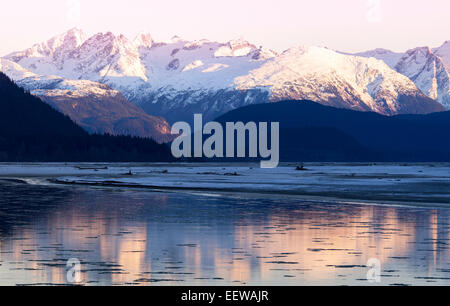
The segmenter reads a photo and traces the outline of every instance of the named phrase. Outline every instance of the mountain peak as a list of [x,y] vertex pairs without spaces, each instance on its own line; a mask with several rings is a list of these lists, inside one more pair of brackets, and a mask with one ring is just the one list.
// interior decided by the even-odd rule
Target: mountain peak
[[440,47],[437,48],[441,48],[445,47],[446,48],[450,48],[450,40],[446,40]]
[[64,34],[71,35],[76,35],[83,36],[85,35],[84,32],[81,28],[78,27],[74,27],[70,29]]
[[424,47],[418,47],[407,50],[406,53],[408,55],[416,54],[419,53],[426,56],[431,55],[433,53],[430,47],[426,46],[422,46]]
[[434,54],[440,57],[443,61],[445,65],[447,70],[450,72],[450,40],[448,40],[444,42],[444,44],[434,50]]
[[182,38],[176,35],[175,35],[169,40],[173,43],[176,43],[182,41]]
[[135,37],[133,41],[135,45],[139,47],[143,47],[150,48],[153,44],[153,40],[152,36],[148,33],[141,32]]
[[117,36],[111,32],[107,32],[105,33],[98,33],[86,40],[84,44],[80,48],[82,53],[88,50],[92,50],[97,49],[97,52],[101,51],[102,49],[110,51],[120,49],[126,48],[125,49],[134,47],[130,42],[127,37],[121,34]]
[[381,54],[390,53],[394,51],[392,51],[384,48],[377,48],[371,51],[379,54]]
[[81,29],[77,28],[73,28],[48,40],[34,45],[30,48],[22,51],[11,53],[5,57],[11,59],[15,62],[19,62],[22,58],[53,57],[60,61],[68,54],[80,46],[86,41],[87,37]]
[[384,61],[387,65],[393,69],[404,55],[404,53],[397,53],[393,51],[386,49],[382,48],[378,48],[376,49],[358,53],[354,54],[357,56],[368,57],[373,57],[380,60]]
[[377,48],[372,50],[364,52],[362,52],[355,55],[361,55],[366,57],[369,56],[375,57],[378,56],[393,56],[401,54],[402,53],[397,53],[388,49],[382,48]]
[[306,54],[312,55],[323,56],[321,55],[332,56],[339,55],[339,53],[324,47],[305,45],[298,45],[300,46],[293,47],[286,50],[282,52],[282,55],[297,56],[307,55]]
[[54,37],[48,41],[46,43],[53,53],[62,48],[67,49],[73,49],[78,47],[82,45],[86,40],[86,36],[82,30],[78,28],[73,28],[64,33]]

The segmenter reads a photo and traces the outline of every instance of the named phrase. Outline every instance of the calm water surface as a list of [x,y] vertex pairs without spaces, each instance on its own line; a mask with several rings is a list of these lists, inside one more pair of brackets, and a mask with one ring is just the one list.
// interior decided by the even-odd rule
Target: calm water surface
[[264,198],[226,197],[181,193],[150,192],[141,190],[29,185],[7,180],[0,182],[0,285],[33,284],[67,284],[67,260],[74,257],[81,261],[82,285],[170,285],[241,285],[372,285],[366,279],[368,258],[378,258],[381,263],[381,285],[414,284],[435,284],[450,285],[450,210],[336,203],[313,202],[292,198]]

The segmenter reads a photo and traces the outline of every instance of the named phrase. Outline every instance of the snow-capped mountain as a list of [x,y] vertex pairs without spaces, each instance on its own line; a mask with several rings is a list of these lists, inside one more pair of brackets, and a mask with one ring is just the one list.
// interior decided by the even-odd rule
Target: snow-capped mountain
[[406,76],[413,81],[421,91],[431,98],[441,103],[445,108],[450,109],[450,42],[446,41],[441,47],[434,49],[427,47],[420,47],[409,50],[404,53],[397,53],[387,50],[378,49],[357,54],[358,56],[371,57],[382,60],[393,69]]
[[[304,99],[319,101],[323,104],[343,108],[350,108],[363,111],[373,111],[384,114],[413,113],[428,112],[427,108],[431,109],[436,103],[432,101],[426,101],[413,82],[406,77],[394,71],[381,61],[375,59],[344,55],[325,48],[313,47],[306,48],[294,48],[286,51],[278,57],[265,63],[259,68],[252,71],[247,75],[236,79],[239,89],[262,87],[271,87],[271,100]],[[420,106],[420,103],[428,104],[424,107]]]
[[122,35],[100,33],[88,38],[80,30],[74,29],[44,43],[38,44],[27,50],[10,54],[6,58],[39,75],[54,75],[73,80],[88,80],[105,84],[120,92],[129,100],[142,107],[147,113],[163,116],[170,121],[187,120],[192,119],[192,114],[200,112],[209,120],[229,110],[249,104],[290,99],[309,99],[327,105],[365,111],[374,111],[389,115],[401,113],[426,113],[444,110],[441,105],[424,95],[411,80],[393,70],[380,60],[341,54],[325,48],[311,47],[292,48],[280,54],[240,39],[222,43],[207,40],[189,41],[176,37],[167,42],[155,42],[149,34],[144,33],[131,40]]
[[450,41],[446,41],[443,45],[437,48],[433,49],[434,54],[442,59],[448,71],[449,69],[450,71]]
[[0,58],[0,70],[14,80],[21,87],[36,95],[59,111],[67,115],[87,131],[93,133],[108,133],[114,135],[129,135],[153,138],[157,141],[162,142],[171,140],[170,125],[162,118],[148,115],[136,105],[130,102],[118,91],[112,89],[105,84],[84,80],[70,80],[57,76],[41,76],[31,72],[16,63]]

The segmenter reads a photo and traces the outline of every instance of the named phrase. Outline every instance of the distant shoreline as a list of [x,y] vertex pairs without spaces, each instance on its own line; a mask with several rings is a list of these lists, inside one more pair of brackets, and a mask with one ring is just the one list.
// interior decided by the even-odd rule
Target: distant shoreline
[[416,206],[431,208],[450,207],[450,163],[444,163],[311,163],[304,163],[304,171],[297,170],[296,163],[284,163],[276,169],[260,169],[257,164],[251,163],[91,163],[43,163],[0,163],[0,181],[5,180],[15,183],[24,183],[38,185],[81,186],[90,187],[131,189],[164,192],[180,192],[214,196],[249,198],[265,198],[270,197],[275,199],[292,198],[311,201],[368,204],[373,205]]

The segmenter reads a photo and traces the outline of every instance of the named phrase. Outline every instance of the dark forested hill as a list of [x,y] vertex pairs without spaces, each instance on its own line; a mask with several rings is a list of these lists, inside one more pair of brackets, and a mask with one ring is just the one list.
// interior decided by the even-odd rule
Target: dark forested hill
[[165,145],[158,144],[152,140],[125,136],[115,137],[107,135],[90,135],[77,125],[68,117],[60,113],[36,97],[26,92],[15,84],[4,74],[0,72],[0,161],[152,161],[171,160],[170,149]]
[[252,105],[234,110],[218,118],[219,122],[253,121],[258,122],[280,122],[280,155],[282,160],[339,161],[450,161],[450,112],[443,112],[424,115],[399,115],[390,117],[370,112],[361,112],[324,106],[310,101],[282,101],[284,102]]

